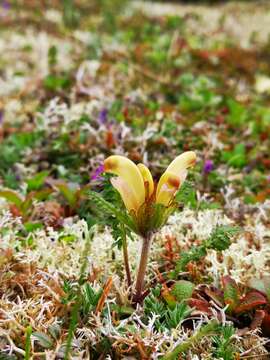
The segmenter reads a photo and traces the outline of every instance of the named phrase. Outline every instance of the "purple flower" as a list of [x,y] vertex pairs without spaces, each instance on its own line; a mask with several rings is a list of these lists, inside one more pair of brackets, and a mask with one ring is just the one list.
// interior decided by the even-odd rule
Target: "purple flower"
[[10,9],[10,5],[9,2],[4,0],[5,1],[2,1],[1,6],[5,11],[6,9],[6,11]]
[[107,121],[108,114],[108,110],[105,108],[101,110],[98,117],[98,123],[101,125],[105,124]]
[[212,160],[206,160],[203,167],[203,173],[205,174],[209,174],[214,168],[214,164]]
[[102,164],[100,164],[93,172],[91,176],[91,181],[101,181],[103,179],[101,175],[104,171],[104,165]]

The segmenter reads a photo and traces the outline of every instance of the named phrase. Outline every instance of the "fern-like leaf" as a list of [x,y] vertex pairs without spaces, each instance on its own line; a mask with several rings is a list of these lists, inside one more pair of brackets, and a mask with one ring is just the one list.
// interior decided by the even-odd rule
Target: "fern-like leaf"
[[96,206],[98,210],[99,211],[111,216],[114,216],[117,220],[125,225],[133,231],[136,232],[136,227],[132,219],[127,213],[120,211],[113,205],[107,201],[99,194],[95,192],[89,190],[88,194],[90,198]]

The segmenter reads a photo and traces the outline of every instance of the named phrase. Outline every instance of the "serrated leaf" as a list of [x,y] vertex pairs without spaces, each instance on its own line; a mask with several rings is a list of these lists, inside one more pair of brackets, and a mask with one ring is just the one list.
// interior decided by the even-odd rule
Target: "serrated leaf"
[[88,191],[89,198],[94,202],[96,206],[99,211],[103,211],[105,214],[110,215],[116,217],[118,221],[124,224],[129,227],[132,231],[136,232],[136,227],[133,221],[130,216],[125,213],[120,211],[110,203],[104,199],[101,195],[97,193],[92,191]]
[[196,208],[197,201],[196,198],[196,192],[194,188],[193,184],[186,180],[180,188],[175,197],[175,200],[178,202],[182,203],[182,204],[191,206],[191,208]]
[[242,299],[241,300],[241,304],[234,309],[235,313],[240,313],[251,310],[260,305],[263,305],[267,303],[267,301],[265,297],[260,293],[256,291],[251,291]]
[[222,226],[217,226],[212,232],[210,236],[204,243],[206,248],[211,249],[212,249],[219,251],[223,251],[230,247],[231,242],[230,240],[232,236],[239,232],[239,228],[225,225]]
[[182,271],[185,271],[186,267],[190,261],[198,261],[207,254],[206,251],[204,244],[199,246],[194,246],[189,249],[189,251],[180,253],[180,258],[177,262],[176,268],[175,270],[176,274],[177,274]]

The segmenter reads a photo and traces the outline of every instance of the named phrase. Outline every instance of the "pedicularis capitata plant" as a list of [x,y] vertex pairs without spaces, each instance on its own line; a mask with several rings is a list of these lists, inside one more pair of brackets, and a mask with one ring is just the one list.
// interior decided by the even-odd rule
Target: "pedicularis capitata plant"
[[[187,170],[195,164],[196,160],[196,154],[192,151],[188,151],[178,156],[174,159],[160,178],[157,184],[154,183],[151,173],[147,167],[143,164],[137,165],[127,158],[122,156],[114,155],[107,158],[104,163],[104,171],[117,176],[110,179],[113,186],[120,194],[126,209],[126,215],[114,208],[112,205],[105,202],[92,193],[92,198],[94,198],[99,206],[110,210],[115,216],[115,217],[132,231],[138,234],[142,239],[142,248],[135,289],[135,294],[133,298],[134,302],[140,302],[142,298],[145,275],[152,235],[165,224],[170,214],[176,209],[178,204],[175,200],[176,194],[185,180],[187,174]],[[130,277],[127,255],[127,249],[124,249],[124,255],[125,265],[127,272],[127,277]],[[127,246],[124,242],[123,247]]]

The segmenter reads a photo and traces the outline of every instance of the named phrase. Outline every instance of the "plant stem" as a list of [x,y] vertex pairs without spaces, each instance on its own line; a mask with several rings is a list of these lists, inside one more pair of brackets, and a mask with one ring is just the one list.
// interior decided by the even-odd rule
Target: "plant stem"
[[26,329],[26,337],[25,354],[24,359],[26,360],[30,360],[31,356],[31,343],[32,327],[30,326],[29,325]]
[[138,270],[137,278],[136,282],[135,291],[134,302],[137,303],[141,301],[142,294],[144,286],[144,279],[146,271],[147,264],[150,247],[151,241],[151,234],[149,234],[143,238],[143,242],[141,252],[140,262]]
[[76,301],[73,307],[71,312],[71,316],[68,333],[66,344],[65,352],[64,356],[64,360],[68,360],[71,359],[71,354],[72,342],[75,330],[76,330],[78,322],[79,322],[79,311],[81,304],[81,295],[78,291],[76,298]]
[[193,335],[185,341],[178,345],[170,352],[166,354],[162,357],[162,360],[173,360],[177,359],[180,355],[188,350],[197,343],[203,338],[206,336],[211,336],[217,334],[219,330],[217,321],[216,320],[212,320],[207,324],[203,326]]
[[131,276],[129,264],[128,253],[127,242],[127,238],[126,231],[124,225],[122,225],[122,242],[123,252],[124,262],[126,274],[128,287],[132,286],[131,285]]

